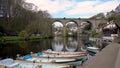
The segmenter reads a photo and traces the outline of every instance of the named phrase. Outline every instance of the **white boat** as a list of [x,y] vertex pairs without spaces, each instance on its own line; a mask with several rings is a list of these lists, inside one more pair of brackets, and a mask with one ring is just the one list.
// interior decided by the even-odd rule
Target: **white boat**
[[14,60],[12,59],[5,59],[1,61],[0,62],[0,68],[6,68],[4,67],[9,68],[51,68],[49,67],[54,68],[69,68],[69,65],[63,64],[49,63],[44,63],[40,62],[34,63],[31,61],[17,60],[12,61]]
[[94,47],[86,47],[89,49],[94,50],[98,50],[100,48]]
[[29,54],[24,56],[20,58],[20,59],[28,61],[37,62],[45,62],[43,63],[48,62],[53,63],[57,63],[62,64],[60,63],[65,64],[67,64],[75,66],[76,65],[81,65],[84,60],[86,60],[86,54],[81,54],[78,52],[77,51],[78,54],[72,54],[74,53],[66,54],[68,53],[64,54],[59,54],[53,53],[55,54],[51,53],[47,54],[42,52],[37,52],[39,53]]
[[49,58],[47,57],[52,58],[63,58],[61,59],[66,58],[73,58],[77,60],[80,60],[86,56],[86,52],[55,52],[53,51],[50,53],[39,52],[37,53],[31,54],[33,58],[34,57],[45,58]]
[[58,54],[67,55],[65,54],[69,55],[82,54],[86,54],[86,52],[71,52],[59,51],[53,51],[50,49],[49,49],[45,51],[41,51],[44,53],[49,54]]
[[10,67],[18,65],[20,63],[15,63],[13,59],[9,58],[5,59],[0,61],[0,66]]
[[91,43],[88,43],[87,46],[87,51],[91,53],[94,53],[95,54],[99,52],[99,48],[98,47],[94,47]]
[[76,59],[70,58],[65,58],[67,59],[63,58],[65,59],[61,58],[62,59],[58,58],[60,59],[56,58],[44,58],[35,57],[31,58],[25,60],[27,61],[40,62],[45,62],[58,63],[66,63],[76,61]]
[[99,52],[100,51],[99,48],[95,47],[87,47],[87,51],[95,54]]
[[64,64],[68,64],[72,66],[81,65],[83,61],[82,62],[83,58],[82,58],[78,60],[77,60],[74,58],[49,58],[51,57],[46,58],[42,58],[38,56],[37,56],[35,57],[34,57],[26,59],[26,61],[36,62],[49,63],[47,62],[52,63]]

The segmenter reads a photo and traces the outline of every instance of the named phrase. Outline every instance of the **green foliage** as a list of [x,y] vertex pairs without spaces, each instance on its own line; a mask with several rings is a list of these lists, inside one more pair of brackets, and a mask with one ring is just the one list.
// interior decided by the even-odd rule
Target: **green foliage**
[[[47,35],[51,35],[50,31],[51,33],[51,26],[50,28],[51,24],[51,21],[50,16],[51,18],[50,14],[46,11],[41,11],[40,9],[37,13],[34,9],[34,11],[30,11],[30,8],[29,10],[25,10],[23,8],[22,13],[24,11],[23,16],[22,14],[22,18],[21,16],[17,18],[20,19],[20,18],[23,20],[18,20],[18,23],[20,23],[19,27],[20,26],[23,28],[18,30],[26,30],[28,33],[33,34]],[[32,6],[34,7],[33,3]],[[31,6],[31,4],[28,5]],[[26,8],[28,9],[27,6]],[[22,22],[19,22],[20,21]]]
[[84,30],[90,30],[91,28],[90,24],[86,24],[84,27]]
[[4,36],[1,38],[5,41],[19,41],[23,40],[23,37],[11,36]]
[[3,21],[6,21],[1,24],[4,25],[4,29],[5,28],[7,33],[14,33],[12,34],[16,33],[20,34],[21,37],[21,35],[21,33],[23,30],[24,35],[22,35],[23,36],[25,36],[25,35],[24,31],[24,30],[28,32],[29,33],[38,33],[44,35],[51,35],[51,23],[52,23],[50,18],[51,16],[47,11],[43,11],[41,10],[37,11],[36,12],[37,8],[34,4],[30,3],[27,3],[23,0],[16,0],[16,3],[12,5],[15,6],[11,9],[13,9],[12,13],[14,13],[13,16],[8,17],[10,18],[5,18],[5,20]]
[[30,24],[29,23],[25,29],[28,33],[33,34],[39,34],[43,36],[47,36],[46,35],[50,36],[52,34],[51,31],[51,20],[48,18],[40,18],[34,21],[31,21]]
[[[4,36],[0,38],[0,42],[4,42],[15,41],[13,42],[18,41],[24,41],[25,39],[25,37],[15,36]],[[49,36],[50,37],[46,36],[47,37],[36,36],[31,36],[27,39],[29,40],[33,40],[42,39],[54,38]]]
[[96,45],[97,44],[96,41],[91,41],[91,44]]
[[98,34],[97,33],[96,30],[92,30],[91,33],[91,37],[96,37],[94,36]]
[[120,15],[114,16],[115,15],[112,16],[107,19],[109,21],[113,21],[111,20],[116,21],[120,21]]
[[24,30],[20,32],[19,35],[21,37],[28,37],[30,35],[25,31]]
[[117,16],[116,17],[116,21],[120,21],[120,15],[119,15]]
[[116,17],[114,16],[112,16],[107,19],[109,22],[113,20],[114,22],[116,19]]

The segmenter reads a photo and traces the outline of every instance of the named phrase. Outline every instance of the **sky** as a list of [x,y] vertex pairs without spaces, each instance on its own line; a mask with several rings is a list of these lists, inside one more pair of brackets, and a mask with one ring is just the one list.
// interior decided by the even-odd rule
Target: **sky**
[[110,10],[115,10],[116,7],[120,4],[120,0],[26,0],[26,2],[35,4],[35,5],[39,7],[37,8],[44,11],[48,11],[48,13],[50,13],[53,18],[65,18],[63,17],[70,18],[88,18],[102,12],[102,13],[107,14],[105,13],[112,11]]

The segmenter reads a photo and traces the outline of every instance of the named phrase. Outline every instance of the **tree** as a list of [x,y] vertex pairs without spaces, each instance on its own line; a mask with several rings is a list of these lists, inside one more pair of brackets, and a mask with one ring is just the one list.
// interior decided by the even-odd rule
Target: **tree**
[[[23,0],[6,0],[8,1],[4,1],[8,3],[8,7],[6,8],[8,8],[6,14],[7,12],[7,16],[5,16],[4,21],[3,20],[1,25],[5,28],[5,32],[9,34],[10,33],[19,33],[19,31],[23,30],[25,27],[29,22],[29,21],[33,20],[33,17],[35,17],[34,12],[29,9],[28,11],[27,7],[22,6],[29,3],[25,3],[25,1]],[[33,6],[32,3],[31,5]],[[30,7],[30,4],[29,5]]]
[[86,24],[84,27],[84,30],[90,30],[91,28],[90,24]]
[[51,15],[46,11],[39,10],[36,14],[36,17],[39,18],[51,18]]
[[114,16],[112,16],[107,19],[110,23],[110,21],[115,21],[116,19],[116,17]]
[[[16,18],[15,16],[16,20],[15,18],[16,23],[15,21],[16,25],[15,26],[19,25],[21,27],[15,27],[18,28],[19,32],[20,31],[25,29],[29,34],[35,33],[36,34],[40,34],[44,35],[48,34],[49,35],[51,31],[51,18],[50,20],[51,15],[46,11],[42,11],[42,10],[37,11],[37,7],[33,4],[29,3],[24,3],[23,1],[23,4],[21,2],[21,6],[22,4],[23,6],[24,7],[20,8],[17,10],[15,10],[19,12],[17,13],[16,14]],[[17,7],[15,8],[17,9]],[[19,8],[19,5],[18,6]]]
[[94,28],[91,32],[91,37],[96,37],[94,36],[98,34],[97,33],[95,29]]
[[112,21],[117,22],[115,21],[120,21],[120,15],[118,14],[114,15],[113,15],[107,18],[107,19],[109,22]]
[[40,18],[39,20],[31,21],[29,25],[26,27],[26,31],[28,31],[28,33],[32,34],[36,34],[47,35],[51,35],[51,22],[50,18]]
[[30,35],[24,30],[20,32],[19,35],[21,37],[26,37]]
[[[12,6],[13,6],[12,9],[13,16],[12,14],[9,19],[8,18],[9,22],[2,23],[2,24],[5,28],[7,33],[9,34],[10,33],[18,34],[22,31],[24,30],[28,32],[29,33],[39,33],[44,35],[49,34],[50,34],[51,30],[51,22],[52,24],[50,17],[51,19],[51,15],[46,11],[39,10],[38,12],[37,7],[36,5],[35,7],[35,5],[31,3],[27,3],[23,0],[16,0],[16,3],[12,4],[9,5]],[[9,3],[11,3],[15,0],[8,0],[12,2]],[[8,12],[11,13],[11,11]],[[10,7],[9,8],[10,10]]]

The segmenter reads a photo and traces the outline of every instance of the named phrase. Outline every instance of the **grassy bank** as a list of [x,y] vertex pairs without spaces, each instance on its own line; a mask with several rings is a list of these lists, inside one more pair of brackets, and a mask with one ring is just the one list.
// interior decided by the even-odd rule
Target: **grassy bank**
[[31,40],[44,39],[49,39],[53,37],[47,36],[43,36],[45,37],[39,36],[32,36],[25,38],[26,37],[13,36],[4,36],[0,38],[0,42],[9,41],[18,41]]

